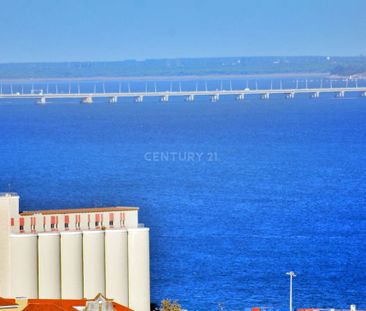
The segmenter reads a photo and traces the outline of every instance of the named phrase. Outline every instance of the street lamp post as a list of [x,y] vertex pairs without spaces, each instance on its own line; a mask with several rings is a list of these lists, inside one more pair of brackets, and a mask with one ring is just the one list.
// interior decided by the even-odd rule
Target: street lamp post
[[292,302],[292,281],[293,277],[297,277],[296,276],[295,272],[291,271],[286,273],[286,274],[290,276],[290,287],[289,291],[290,289],[289,305],[289,311],[293,311]]

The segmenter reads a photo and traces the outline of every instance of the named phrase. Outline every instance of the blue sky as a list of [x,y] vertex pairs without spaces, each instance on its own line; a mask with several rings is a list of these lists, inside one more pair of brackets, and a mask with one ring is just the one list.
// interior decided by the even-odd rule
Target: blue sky
[[360,0],[0,0],[0,62],[51,61],[89,61],[189,57],[287,55],[355,55],[366,54],[366,0]]

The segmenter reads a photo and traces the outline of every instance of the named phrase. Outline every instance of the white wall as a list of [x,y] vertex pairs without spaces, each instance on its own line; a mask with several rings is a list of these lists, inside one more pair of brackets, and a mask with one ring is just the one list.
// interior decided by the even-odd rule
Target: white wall
[[10,286],[9,288],[10,280],[10,243],[9,239],[10,229],[10,217],[11,201],[11,197],[5,196],[0,196],[0,258],[0,297],[10,297]]
[[136,311],[150,311],[150,280],[149,251],[149,228],[136,228],[134,229],[128,229],[128,256],[129,278],[129,307]]
[[60,248],[61,258],[61,295],[62,299],[80,299],[84,297],[83,294],[83,240],[81,232],[62,232],[61,235],[61,244]]
[[38,282],[39,298],[44,299],[61,299],[61,280],[60,271],[61,267],[60,258],[60,235],[57,233],[41,233],[38,237]]
[[106,269],[105,273],[106,283],[106,297],[112,297],[117,302],[123,305],[128,306],[128,243],[127,230],[122,229],[105,230],[105,251]]
[[10,281],[11,291],[9,297],[17,297],[38,298],[38,256],[37,252],[38,246],[38,239],[36,234],[18,234],[10,236],[11,244],[11,283]]
[[105,295],[105,268],[104,235],[104,231],[83,231],[83,259],[84,281],[84,297],[90,299],[95,297],[99,293]]

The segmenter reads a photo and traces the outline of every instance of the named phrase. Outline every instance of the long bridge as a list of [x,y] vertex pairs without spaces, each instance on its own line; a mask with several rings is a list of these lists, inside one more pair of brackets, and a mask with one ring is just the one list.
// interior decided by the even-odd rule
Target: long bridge
[[120,92],[93,92],[89,93],[85,92],[47,92],[45,93],[41,90],[36,92],[32,91],[28,93],[19,92],[9,93],[0,93],[0,99],[33,99],[39,104],[46,104],[48,100],[57,99],[80,99],[80,103],[91,104],[94,98],[106,98],[111,103],[117,103],[118,98],[133,98],[137,102],[143,102],[145,97],[159,97],[161,102],[168,102],[171,97],[184,97],[187,102],[193,102],[196,97],[205,96],[209,97],[212,102],[220,101],[220,97],[230,95],[235,96],[238,101],[243,101],[247,96],[254,95],[260,96],[261,99],[266,100],[270,99],[271,95],[278,94],[283,94],[287,99],[292,99],[299,94],[308,94],[312,98],[319,98],[321,94],[333,94],[339,98],[343,98],[346,93],[356,93],[366,98],[366,87],[357,87],[335,87],[305,88],[263,89],[249,89],[249,88],[233,90],[225,90],[221,89],[211,90],[199,90],[191,91],[181,90],[175,91],[171,90],[165,91],[155,91]]

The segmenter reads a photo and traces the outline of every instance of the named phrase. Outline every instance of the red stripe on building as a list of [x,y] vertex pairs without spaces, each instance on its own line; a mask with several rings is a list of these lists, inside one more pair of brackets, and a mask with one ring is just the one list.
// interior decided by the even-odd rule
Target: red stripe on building
[[22,216],[20,219],[19,217],[19,229],[22,234],[24,231],[24,226],[25,220]]
[[80,215],[76,215],[75,218],[76,225],[76,229],[80,229],[80,218],[81,220]]

